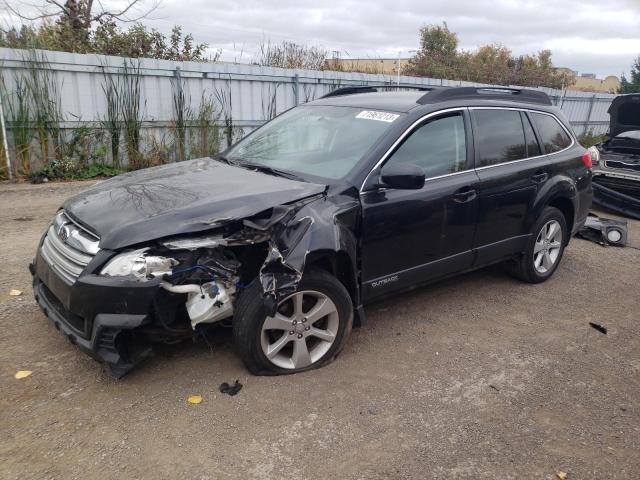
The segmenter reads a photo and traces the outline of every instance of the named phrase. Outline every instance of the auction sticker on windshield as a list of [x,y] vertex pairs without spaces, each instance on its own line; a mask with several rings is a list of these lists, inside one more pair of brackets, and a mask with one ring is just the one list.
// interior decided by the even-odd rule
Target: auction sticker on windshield
[[390,123],[399,117],[399,114],[389,113],[390,112],[368,111],[363,111],[356,115],[356,118],[361,119],[365,119],[381,121]]

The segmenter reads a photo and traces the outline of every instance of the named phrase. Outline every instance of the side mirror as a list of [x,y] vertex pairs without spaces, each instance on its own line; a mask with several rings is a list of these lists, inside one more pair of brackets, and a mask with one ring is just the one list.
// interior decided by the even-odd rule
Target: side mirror
[[425,174],[422,168],[413,164],[390,164],[383,167],[380,174],[380,178],[384,186],[397,189],[419,189],[423,187],[425,182]]

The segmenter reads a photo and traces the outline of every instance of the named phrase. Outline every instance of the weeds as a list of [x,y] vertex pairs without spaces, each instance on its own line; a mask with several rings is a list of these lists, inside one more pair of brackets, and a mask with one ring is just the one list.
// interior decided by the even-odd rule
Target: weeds
[[195,117],[195,124],[191,131],[192,144],[194,145],[193,154],[199,157],[203,157],[215,155],[220,151],[221,137],[221,132],[217,122],[219,115],[216,111],[214,97],[203,93],[198,111]]
[[232,112],[232,97],[230,88],[229,84],[226,91],[221,89],[220,90],[216,89],[215,94],[217,100],[220,105],[224,123],[224,128],[223,132],[227,143],[227,147],[230,147],[234,142],[234,122]]
[[28,85],[26,79],[20,75],[16,75],[13,94],[7,97],[9,101],[5,103],[8,107],[9,118],[8,125],[11,132],[16,159],[19,164],[14,167],[21,174],[28,175],[31,171],[31,142],[33,138],[33,130],[31,125],[32,119],[32,105]]
[[262,111],[264,120],[268,121],[274,118],[277,114],[277,94],[280,83],[269,83],[269,92],[266,98],[263,97],[262,102]]
[[110,177],[125,173],[123,169],[103,163],[94,163],[84,166],[80,166],[70,158],[64,158],[59,160],[57,159],[50,162],[38,172],[29,176],[32,183],[41,183],[45,178],[48,180],[60,180],[87,179],[103,177]]
[[106,111],[105,115],[101,121],[102,126],[108,133],[110,137],[110,147],[113,166],[117,168],[120,166],[120,155],[119,155],[122,124],[122,100],[121,96],[122,84],[121,78],[118,74],[114,81],[114,75],[107,74],[103,69],[104,83],[101,85],[106,99]]
[[185,85],[183,80],[179,76],[171,79],[173,94],[173,102],[174,118],[172,127],[174,132],[178,156],[178,161],[187,159],[186,133],[189,124],[190,124],[193,114],[191,107],[191,98],[185,94]]
[[269,41],[263,41],[260,46],[260,51],[254,62],[261,66],[315,70],[325,70],[328,51],[321,48],[304,46],[289,41],[285,41],[280,44],[273,44]]
[[140,70],[140,62],[131,61],[127,63],[126,59],[123,64],[123,75],[122,88],[120,93],[122,118],[124,130],[124,140],[130,168],[137,169],[145,167],[141,153],[141,130],[142,124],[141,113],[141,84],[142,78]]
[[584,134],[578,137],[579,143],[586,148],[588,148],[602,142],[606,139],[606,135],[602,134],[598,135],[594,134],[591,129]]
[[163,134],[159,140],[156,136],[151,134],[146,137],[145,142],[146,147],[144,155],[144,164],[147,166],[156,166],[171,162],[172,158],[172,148],[165,140],[165,135]]
[[53,141],[55,156],[60,157],[60,123],[62,119],[58,86],[44,53],[33,50],[29,54],[29,58],[23,59],[27,66],[27,73],[24,78],[29,93],[32,110],[32,119],[40,147],[43,163],[46,164],[50,160],[49,142]]

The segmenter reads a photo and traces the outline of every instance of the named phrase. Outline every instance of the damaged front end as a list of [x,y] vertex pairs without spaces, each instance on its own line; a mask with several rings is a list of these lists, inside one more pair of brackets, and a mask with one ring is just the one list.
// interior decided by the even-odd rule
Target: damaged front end
[[[174,343],[193,337],[208,326],[222,322],[227,325],[232,319],[237,298],[252,281],[261,283],[266,314],[274,313],[280,300],[296,290],[309,255],[318,252],[341,252],[352,259],[351,272],[355,271],[356,240],[353,232],[358,204],[357,199],[351,196],[327,198],[325,194],[317,194],[289,204],[273,207],[244,219],[227,219],[217,223],[213,230],[159,239],[139,248],[118,252],[100,251],[86,269],[93,272],[81,274],[72,286],[62,284],[39,254],[32,268],[36,298],[55,326],[75,344],[105,364],[113,376],[121,377],[151,353],[153,342]],[[86,325],[80,330],[70,325],[75,317],[82,318]],[[327,228],[327,222],[333,222],[333,228]]]

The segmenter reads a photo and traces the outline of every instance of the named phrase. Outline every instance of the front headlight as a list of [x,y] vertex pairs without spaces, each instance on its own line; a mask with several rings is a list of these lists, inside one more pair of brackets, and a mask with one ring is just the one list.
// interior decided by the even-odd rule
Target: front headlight
[[174,259],[160,256],[146,255],[147,248],[138,250],[124,253],[118,255],[108,262],[101,272],[101,275],[110,276],[133,276],[139,279],[143,279],[160,276],[171,273],[172,269],[178,262]]

